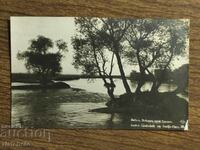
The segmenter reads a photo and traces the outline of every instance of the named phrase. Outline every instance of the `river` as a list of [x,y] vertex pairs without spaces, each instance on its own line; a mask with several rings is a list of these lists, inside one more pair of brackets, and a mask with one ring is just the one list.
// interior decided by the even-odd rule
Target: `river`
[[[71,89],[51,90],[46,90],[45,92],[40,90],[12,90],[12,127],[18,127],[53,128],[126,128],[127,124],[124,124],[124,117],[116,114],[114,118],[110,114],[89,112],[90,109],[105,107],[105,103],[109,100],[105,88],[101,79],[95,79],[91,80],[83,79],[78,79],[80,80],[64,81],[69,85],[74,88],[84,89],[86,91],[72,91]],[[125,92],[121,79],[115,79],[116,88],[115,91],[115,95],[119,95]],[[171,91],[176,89],[176,85],[163,84],[159,90],[160,92]],[[148,81],[142,88],[142,90],[149,90],[152,84]],[[135,83],[128,81],[131,86],[132,91],[134,91],[137,85]],[[12,85],[24,85],[24,83],[12,83]]]
[[[98,93],[107,93],[106,89],[103,84],[103,81],[100,79],[95,79],[91,80],[85,79],[81,79],[77,80],[67,81],[65,83],[69,84],[71,87],[84,89],[91,92]],[[114,79],[116,86],[114,93],[116,95],[120,95],[126,92],[125,91],[125,90],[121,79]],[[159,92],[163,92],[172,91],[176,89],[176,86],[172,84],[162,84],[160,88],[159,87]],[[152,83],[153,82],[146,82],[141,89],[142,91],[146,91],[151,89]],[[136,87],[137,87],[137,83],[135,82],[131,82],[129,79],[128,81],[129,85],[131,85],[131,90],[134,91],[135,91]]]

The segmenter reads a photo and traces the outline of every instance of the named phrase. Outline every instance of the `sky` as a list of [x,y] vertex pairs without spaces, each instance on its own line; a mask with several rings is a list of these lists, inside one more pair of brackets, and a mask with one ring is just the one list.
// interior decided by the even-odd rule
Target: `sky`
[[[18,60],[17,58],[17,54],[19,51],[22,52],[26,50],[29,47],[31,38],[32,39],[36,39],[38,35],[42,35],[51,39],[54,41],[61,39],[63,39],[66,43],[67,41],[68,48],[68,52],[65,53],[61,65],[63,69],[61,74],[81,74],[81,70],[77,70],[73,67],[72,63],[73,59],[73,48],[71,44],[71,37],[75,35],[76,31],[73,17],[11,17],[11,26],[10,24],[11,30],[11,72],[14,73],[25,73],[28,71],[25,67],[25,62],[22,60]],[[133,66],[128,65],[124,65],[124,68],[126,75],[129,75],[132,70],[134,69],[138,70],[138,68]],[[178,67],[182,65],[183,64],[188,63],[188,57],[185,57],[175,62],[175,66]],[[115,66],[113,70],[113,74],[118,75],[119,75],[119,71],[116,62],[116,60],[114,60]],[[186,49],[188,50],[188,46]]]

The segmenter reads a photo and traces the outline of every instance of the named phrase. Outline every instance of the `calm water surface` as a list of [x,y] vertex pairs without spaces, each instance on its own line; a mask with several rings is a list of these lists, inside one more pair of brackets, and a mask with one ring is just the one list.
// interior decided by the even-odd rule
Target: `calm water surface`
[[[84,89],[91,92],[98,93],[107,93],[106,88],[105,88],[102,80],[100,79],[89,80],[85,79],[80,79],[78,80],[66,81],[65,83],[69,84],[72,87]],[[114,79],[116,86],[114,93],[116,95],[120,95],[124,93],[125,93],[125,88],[124,90],[123,84],[121,79]],[[159,92],[163,92],[172,91],[176,89],[176,86],[172,84],[162,84],[160,88],[159,87]],[[146,82],[142,88],[142,91],[146,91],[151,89],[152,83],[150,82]],[[128,81],[132,91],[136,91],[135,90],[137,86],[137,83],[135,82],[131,82],[129,79]]]
[[[111,114],[89,112],[90,109],[105,107],[105,102],[106,104],[108,98],[106,93],[106,89],[104,88],[102,80],[100,79],[89,80],[85,79],[78,79],[80,80],[67,81],[65,82],[74,88],[80,88],[93,93],[102,93],[102,95],[97,95],[93,94],[87,95],[87,93],[81,92],[77,92],[69,91],[72,89],[52,90],[43,91],[37,90],[12,90],[12,127],[21,127],[60,128],[121,128],[127,128],[123,121],[128,119],[116,114],[115,114],[114,118]],[[115,79],[116,88],[114,93],[117,95],[123,94],[125,91],[123,87],[121,79]],[[172,91],[176,89],[176,85],[163,84],[159,90],[161,92]],[[153,83],[147,82],[142,88],[143,91],[150,89]],[[96,101],[84,101],[91,95],[96,97]],[[134,91],[137,85],[129,81],[130,86],[131,84],[132,91]],[[12,83],[12,85],[24,85],[24,83]]]

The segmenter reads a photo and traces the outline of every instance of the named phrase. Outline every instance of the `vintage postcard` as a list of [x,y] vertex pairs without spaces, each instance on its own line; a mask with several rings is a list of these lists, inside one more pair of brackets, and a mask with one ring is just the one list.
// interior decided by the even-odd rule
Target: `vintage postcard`
[[188,130],[188,79],[189,57],[189,19],[162,19],[106,18],[84,17],[11,17],[10,23],[11,31],[11,65],[12,83],[11,87],[12,93],[11,126],[14,128],[64,128],[68,129],[77,128],[118,129],[137,129],[160,130]]

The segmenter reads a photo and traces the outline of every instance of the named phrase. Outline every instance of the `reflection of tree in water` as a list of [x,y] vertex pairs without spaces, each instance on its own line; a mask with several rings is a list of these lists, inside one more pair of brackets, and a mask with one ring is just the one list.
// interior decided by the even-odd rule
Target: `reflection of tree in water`
[[55,90],[48,91],[46,90],[42,90],[38,91],[34,91],[33,93],[29,93],[25,96],[27,105],[28,109],[28,112],[23,112],[27,115],[24,115],[19,117],[19,121],[22,127],[34,127],[38,128],[45,127],[54,127],[56,126],[58,122],[58,118],[55,116],[60,112],[56,112],[58,111],[59,103],[56,103],[56,101],[54,101],[50,95],[50,92],[52,96],[57,91]]
[[106,121],[106,125],[107,127],[112,129],[114,126],[114,122],[113,121],[115,114],[116,113],[111,113],[111,114],[110,118]]
[[131,126],[131,115],[127,114],[120,114],[119,116],[121,120],[121,124],[123,128],[130,128]]
[[[131,115],[129,114],[122,113],[124,114],[111,113],[111,115],[109,119],[107,120],[106,125],[107,127],[112,129],[113,128],[120,128],[118,129],[122,128],[120,129],[126,128],[130,128],[131,126],[130,127],[131,123]],[[117,121],[114,120],[116,119]]]

